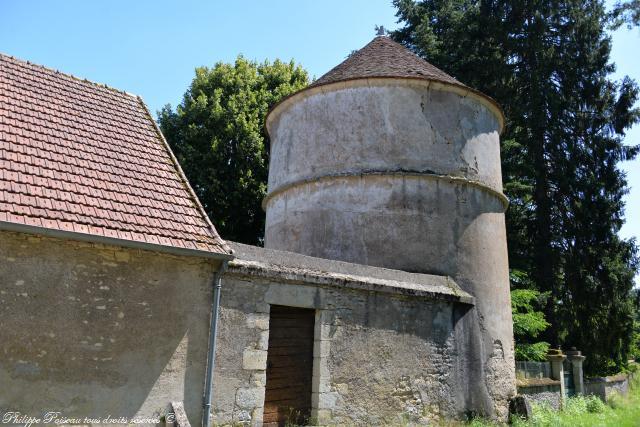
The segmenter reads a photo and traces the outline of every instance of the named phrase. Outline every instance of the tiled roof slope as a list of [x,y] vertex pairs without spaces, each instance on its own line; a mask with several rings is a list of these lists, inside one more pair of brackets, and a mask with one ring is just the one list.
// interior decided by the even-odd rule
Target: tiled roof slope
[[0,54],[0,221],[114,239],[226,255],[230,250],[209,221],[142,100],[136,96]]
[[382,77],[415,78],[438,81],[464,87],[464,85],[444,72],[419,57],[400,44],[396,43],[386,36],[378,36],[365,46],[351,55],[344,61],[332,69],[313,83],[310,87],[318,86],[336,82],[363,78]]

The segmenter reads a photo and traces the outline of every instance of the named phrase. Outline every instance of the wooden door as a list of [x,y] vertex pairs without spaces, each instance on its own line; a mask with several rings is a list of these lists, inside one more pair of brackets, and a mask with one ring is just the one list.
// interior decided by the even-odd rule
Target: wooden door
[[287,424],[306,425],[309,419],[311,410],[311,392],[313,357],[315,310],[272,305],[270,313],[269,336],[263,426],[273,427]]

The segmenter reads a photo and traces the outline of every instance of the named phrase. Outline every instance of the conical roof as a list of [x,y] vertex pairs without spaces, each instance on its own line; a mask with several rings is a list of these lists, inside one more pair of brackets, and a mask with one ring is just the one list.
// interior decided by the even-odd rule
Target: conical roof
[[435,81],[460,86],[465,86],[457,80],[413,53],[402,45],[385,36],[378,36],[365,46],[352,54],[344,61],[315,81],[310,87],[318,86],[348,80],[377,77],[388,78],[415,78]]
[[308,86],[286,97],[272,107],[266,117],[267,130],[271,121],[286,105],[290,105],[302,96],[313,93],[318,87],[341,82],[374,78],[405,79],[421,80],[435,82],[461,89],[463,94],[470,95],[488,107],[498,117],[501,132],[504,125],[504,115],[499,105],[490,97],[476,90],[465,85],[451,76],[419,57],[402,45],[385,36],[377,36],[365,46],[352,54],[345,60]]

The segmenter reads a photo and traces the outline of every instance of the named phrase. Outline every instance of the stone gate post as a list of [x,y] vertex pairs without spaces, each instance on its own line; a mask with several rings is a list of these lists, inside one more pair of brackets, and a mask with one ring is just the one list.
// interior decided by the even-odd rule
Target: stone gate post
[[561,405],[564,405],[565,393],[564,374],[563,363],[566,358],[560,349],[550,349],[547,358],[551,365],[551,378],[560,381],[560,389]]
[[582,355],[574,346],[571,350],[566,352],[567,357],[571,363],[573,372],[574,386],[576,394],[584,394],[583,367],[583,362],[586,357]]

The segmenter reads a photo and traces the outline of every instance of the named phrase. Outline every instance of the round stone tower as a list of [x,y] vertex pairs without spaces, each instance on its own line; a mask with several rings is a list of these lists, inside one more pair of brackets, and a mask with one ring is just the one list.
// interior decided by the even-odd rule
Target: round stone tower
[[458,308],[455,337],[459,351],[458,372],[458,412],[475,411],[500,418],[506,417],[508,398],[515,394],[513,340],[504,213],[508,202],[502,192],[499,134],[503,125],[503,113],[492,99],[468,87],[386,37],[381,35],[308,87],[283,100],[268,115],[266,124],[271,140],[271,150],[268,193],[263,203],[266,211],[265,247],[319,257],[415,272],[450,276],[476,299],[475,306]]

